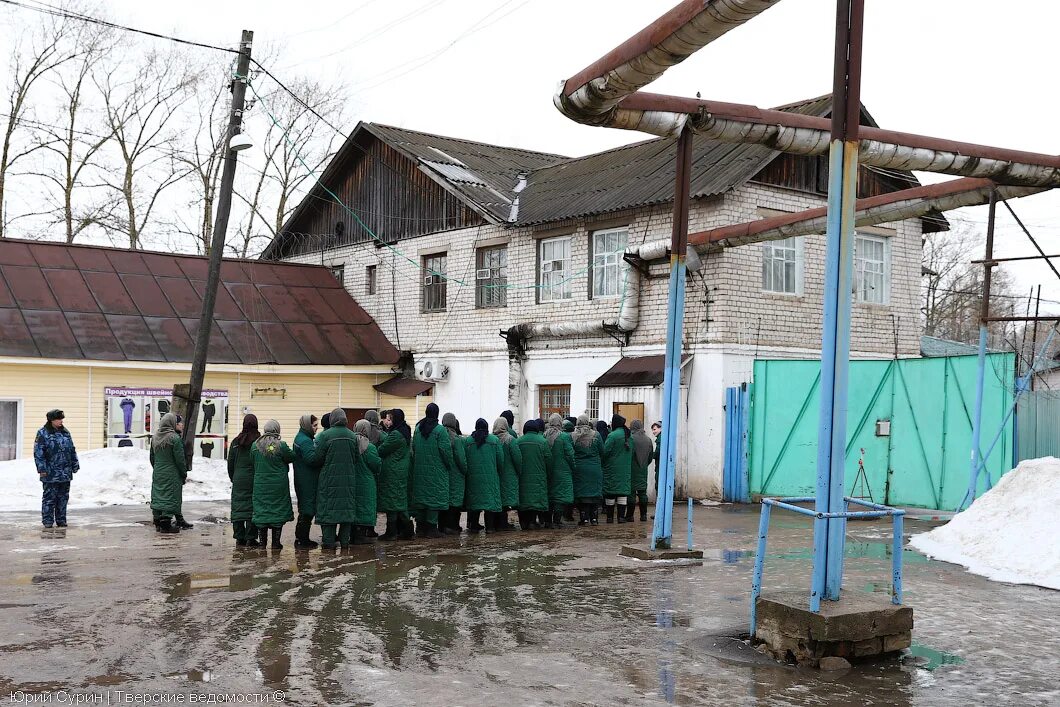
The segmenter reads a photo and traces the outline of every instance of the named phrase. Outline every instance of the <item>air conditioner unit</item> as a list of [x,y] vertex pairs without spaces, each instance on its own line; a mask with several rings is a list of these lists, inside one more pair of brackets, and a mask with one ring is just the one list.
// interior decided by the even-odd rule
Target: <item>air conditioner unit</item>
[[435,359],[427,359],[416,363],[415,369],[417,377],[423,380],[436,381],[443,381],[448,379],[449,373],[449,366],[446,362]]

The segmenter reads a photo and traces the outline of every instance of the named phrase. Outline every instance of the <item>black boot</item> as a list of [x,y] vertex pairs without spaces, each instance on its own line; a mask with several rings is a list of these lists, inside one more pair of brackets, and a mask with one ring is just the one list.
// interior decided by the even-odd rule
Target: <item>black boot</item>
[[591,515],[588,504],[583,503],[578,505],[579,518],[578,525],[581,526],[585,526],[590,523]]
[[561,529],[565,527],[563,522],[564,510],[556,510],[552,512],[552,527],[556,529]]
[[640,522],[645,522],[648,520],[647,515],[647,506],[648,508],[647,500],[643,500],[639,502],[640,510]]
[[599,507],[594,503],[590,505],[590,525],[595,526],[599,525]]
[[415,531],[412,519],[410,518],[401,518],[399,515],[399,534],[398,538],[401,540],[415,540]]
[[607,524],[614,524],[615,509],[615,505],[605,505],[606,521]]
[[440,530],[438,526],[428,523],[422,523],[426,527],[425,531],[421,536],[432,539],[442,538],[444,535]]
[[480,523],[481,511],[468,511],[467,518],[467,529],[469,533],[475,533],[480,532],[486,528]]
[[257,545],[263,547],[267,545],[268,539],[268,528],[257,528]]
[[310,540],[309,535],[311,527],[311,519],[299,518],[296,523],[295,530],[295,541],[294,545],[295,549],[315,549],[319,545],[314,541]]
[[568,504],[564,506],[563,514],[561,519],[571,522],[575,521],[574,514],[573,505]]
[[182,515],[178,514],[175,518],[174,525],[180,529],[186,530],[194,528],[193,524],[187,523]]
[[616,504],[617,508],[617,523],[624,523],[629,522],[630,518],[627,511],[628,505],[620,505]]
[[166,518],[157,521],[157,527],[159,532],[167,534],[179,533],[180,529],[174,526],[171,519]]
[[552,511],[547,511],[545,512],[537,512],[538,526],[544,529],[553,529],[552,518]]
[[626,513],[626,522],[633,522],[635,513],[635,498],[631,498],[627,500]]
[[283,548],[281,542],[282,526],[272,528],[272,539],[271,548],[278,550]]
[[369,545],[374,543],[375,536],[370,534],[375,530],[368,526],[355,526],[353,534],[353,544],[358,545]]

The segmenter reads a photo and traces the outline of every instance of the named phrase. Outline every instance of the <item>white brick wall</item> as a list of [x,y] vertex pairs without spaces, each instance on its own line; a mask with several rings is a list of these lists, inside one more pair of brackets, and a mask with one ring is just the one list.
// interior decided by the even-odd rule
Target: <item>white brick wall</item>
[[[417,354],[504,351],[506,347],[498,332],[522,321],[585,320],[613,317],[619,309],[620,299],[590,300],[587,272],[590,228],[583,222],[572,228],[573,298],[565,302],[537,304],[537,242],[530,228],[509,229],[492,225],[438,233],[400,241],[395,245],[400,254],[369,242],[296,258],[302,262],[345,265],[345,285],[355,299],[372,315],[393,344]],[[825,253],[824,236],[805,238],[803,292],[799,297],[764,293],[761,288],[761,246],[747,245],[704,256],[704,268],[688,283],[685,328],[685,343],[725,343],[819,350]],[[891,286],[888,305],[853,305],[852,351],[890,356],[894,350],[892,315],[899,322],[898,345],[899,355],[919,354],[920,221],[911,220],[885,226],[896,229],[891,242]],[[752,183],[718,198],[694,201],[690,218],[690,232],[762,218],[760,208],[792,212],[825,204],[823,197]],[[475,309],[475,243],[509,236],[508,257],[509,285],[506,308]],[[631,338],[631,345],[663,346],[665,336],[668,263],[653,264],[650,278],[642,280],[640,325]],[[448,288],[446,312],[421,313],[421,252],[447,245]],[[669,238],[672,220],[671,205],[629,211],[629,244]],[[615,346],[613,338],[553,341],[545,339],[530,342],[531,350],[568,349],[573,346]],[[377,295],[366,295],[365,266],[378,264]]]

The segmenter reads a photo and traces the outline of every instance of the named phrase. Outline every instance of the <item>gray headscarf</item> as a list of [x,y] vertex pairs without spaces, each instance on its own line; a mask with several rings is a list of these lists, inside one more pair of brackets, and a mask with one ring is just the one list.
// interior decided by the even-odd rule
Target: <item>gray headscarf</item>
[[175,443],[179,443],[179,435],[176,431],[177,418],[174,413],[166,413],[160,420],[152,438],[151,444],[152,450],[157,451],[164,447]]
[[636,463],[641,467],[646,467],[653,457],[654,448],[651,440],[645,432],[642,420],[635,420],[630,424],[631,436],[631,441],[634,447],[634,455]]
[[345,411],[341,408],[335,408],[330,414],[329,422],[332,427],[339,426],[348,427],[348,422]]
[[544,436],[550,447],[553,445],[556,439],[562,431],[563,423],[563,418],[557,413],[552,413],[548,420],[546,429],[544,432]]
[[382,431],[380,425],[380,413],[376,410],[367,410],[364,415],[364,420],[370,423],[370,430],[367,436],[370,442],[377,445],[382,435]]
[[353,430],[357,437],[358,443],[358,449],[359,453],[363,454],[370,443],[371,423],[366,419],[358,420],[354,425]]
[[506,444],[514,439],[510,433],[507,419],[503,417],[498,417],[493,424],[492,433],[499,439],[502,444]]
[[572,435],[573,440],[575,444],[587,447],[591,447],[594,440],[598,434],[588,415],[582,414],[577,419],[577,424]]
[[314,416],[311,414],[304,414],[299,419],[299,426],[300,430],[306,433],[309,437],[313,438],[315,434],[312,428],[312,423]]
[[280,454],[280,426],[277,420],[270,420],[265,423],[262,436],[255,442],[258,452],[266,457],[274,457]]
[[442,425],[447,428],[451,439],[454,439],[461,435],[459,422],[455,414],[448,412],[443,415],[441,422]]

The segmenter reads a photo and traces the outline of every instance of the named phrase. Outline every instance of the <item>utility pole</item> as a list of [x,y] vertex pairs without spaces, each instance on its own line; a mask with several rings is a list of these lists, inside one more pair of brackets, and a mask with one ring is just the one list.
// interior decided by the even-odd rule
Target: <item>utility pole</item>
[[229,125],[223,141],[225,156],[218,196],[217,207],[209,256],[208,273],[196,339],[189,385],[185,395],[179,395],[174,390],[174,398],[184,397],[187,405],[183,440],[189,469],[193,460],[192,450],[196,431],[197,417],[205,374],[217,292],[219,286],[223,252],[230,213],[238,151],[231,149],[230,140],[241,131],[246,89],[249,74],[253,31],[243,30],[240,45],[236,73],[231,82],[232,103]]

